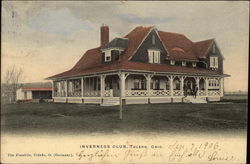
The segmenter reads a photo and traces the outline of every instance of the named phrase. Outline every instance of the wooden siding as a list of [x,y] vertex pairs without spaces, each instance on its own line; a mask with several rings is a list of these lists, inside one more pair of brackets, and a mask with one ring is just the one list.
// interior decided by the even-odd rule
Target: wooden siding
[[[131,59],[131,61],[133,61],[147,63],[149,62],[148,55],[148,49],[159,49],[161,53],[160,58],[160,63],[163,64],[165,63],[165,60],[167,53],[164,48],[164,47],[161,42],[161,41],[158,36],[154,29],[152,30],[144,41],[138,49],[134,56]],[[155,43],[153,46],[152,42],[152,38],[153,34],[155,37]]]
[[221,73],[223,73],[223,59],[222,55],[221,55],[219,50],[216,44],[214,43],[213,43],[215,46],[215,53],[213,53],[213,44],[210,48],[208,54],[205,60],[205,61],[208,65],[208,69],[211,69],[209,68],[210,64],[210,57],[218,57],[218,69],[217,71]]

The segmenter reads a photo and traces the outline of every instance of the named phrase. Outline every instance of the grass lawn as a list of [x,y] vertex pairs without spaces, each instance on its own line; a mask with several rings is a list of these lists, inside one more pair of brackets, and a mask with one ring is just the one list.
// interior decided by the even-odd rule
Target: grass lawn
[[123,120],[119,120],[119,106],[108,107],[104,107],[97,105],[73,104],[35,103],[2,105],[1,114],[2,115],[1,126],[2,130],[8,133],[18,133],[22,134],[27,133],[55,133],[59,134],[70,133],[76,134],[101,132],[108,133],[123,133],[127,132],[140,133],[156,132],[165,133],[189,133],[202,132],[209,133],[246,131],[247,123],[247,102],[223,102],[221,103],[199,104],[184,104],[180,103],[172,104],[158,104],[136,105],[127,105],[123,107]]

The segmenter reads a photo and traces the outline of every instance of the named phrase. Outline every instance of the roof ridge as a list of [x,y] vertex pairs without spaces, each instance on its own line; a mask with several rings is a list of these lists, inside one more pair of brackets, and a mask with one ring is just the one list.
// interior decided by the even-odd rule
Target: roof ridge
[[194,42],[195,44],[198,43],[209,41],[212,41],[216,39],[214,38],[210,38],[212,39],[208,39],[199,41]]

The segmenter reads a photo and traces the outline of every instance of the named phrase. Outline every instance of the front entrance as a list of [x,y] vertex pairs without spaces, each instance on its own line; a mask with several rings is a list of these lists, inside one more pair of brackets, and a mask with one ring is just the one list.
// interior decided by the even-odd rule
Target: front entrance
[[194,95],[194,91],[196,86],[196,82],[194,78],[192,77],[187,77],[186,79],[185,77],[183,89],[184,93],[185,96],[190,95]]
[[112,90],[113,96],[115,97],[119,97],[120,95],[120,90],[119,81],[119,77],[116,75],[110,75],[106,77],[105,80],[105,90]]

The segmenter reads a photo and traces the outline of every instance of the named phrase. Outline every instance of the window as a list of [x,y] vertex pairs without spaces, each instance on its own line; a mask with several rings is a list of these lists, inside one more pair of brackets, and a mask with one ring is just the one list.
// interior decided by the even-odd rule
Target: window
[[175,79],[173,82],[173,89],[176,90],[180,90],[180,83],[179,79]]
[[134,79],[134,89],[139,89],[140,88],[140,84],[139,86],[140,82],[139,79]]
[[152,35],[152,44],[155,45],[155,35]]
[[209,79],[209,89],[219,89],[219,81],[216,79]]
[[186,62],[184,61],[182,61],[182,66],[186,66]]
[[154,89],[159,90],[160,88],[160,83],[158,79],[156,80],[155,81],[155,85]]
[[160,63],[160,51],[156,50],[148,50],[148,53],[149,63]]
[[143,78],[135,78],[134,81],[134,89],[139,90],[137,89],[141,90],[139,89],[145,90],[146,88],[146,80]]
[[192,67],[196,67],[196,63],[194,61],[192,64]]
[[218,57],[210,57],[210,68],[218,68]]
[[166,85],[166,90],[170,90],[170,82],[171,81],[167,80]]
[[170,63],[171,65],[175,65],[175,61],[174,60],[170,60]]
[[105,54],[105,62],[107,62],[111,61],[111,52],[110,51],[106,51]]

